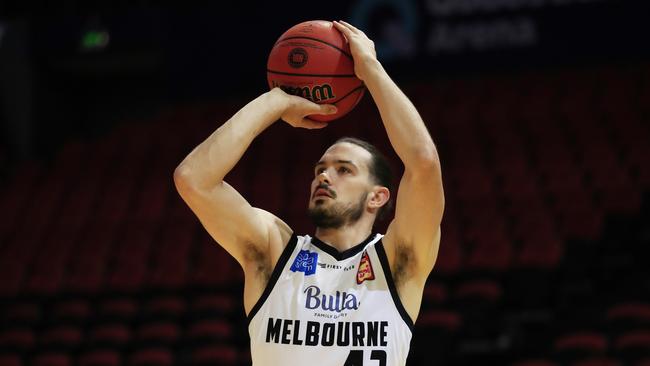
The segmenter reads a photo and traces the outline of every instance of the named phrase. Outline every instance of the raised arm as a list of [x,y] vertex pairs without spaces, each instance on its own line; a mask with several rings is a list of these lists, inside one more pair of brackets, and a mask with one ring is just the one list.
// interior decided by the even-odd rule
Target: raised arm
[[412,103],[391,79],[377,59],[373,43],[362,31],[347,23],[341,21],[334,24],[348,39],[355,64],[355,73],[365,83],[377,106],[392,146],[404,165],[405,170],[399,186],[396,202],[395,217],[387,230],[384,242],[389,256],[395,257],[398,250],[400,256],[409,260],[408,267],[416,270],[415,274],[426,279],[436,259],[440,236],[439,228],[444,208],[444,198],[439,157],[431,137],[421,117]]
[[321,128],[327,125],[304,118],[309,114],[330,113],[335,110],[332,106],[315,104],[303,98],[288,95],[279,89],[275,88],[251,101],[221,126],[187,156],[174,171],[174,179],[177,190],[183,199],[197,216],[209,234],[243,266],[251,259],[259,260],[260,256],[268,255],[270,241],[275,237],[291,235],[290,229],[273,215],[263,210],[254,208],[231,186],[224,181],[226,174],[235,166],[256,136],[280,118],[286,121],[295,127],[312,128]]

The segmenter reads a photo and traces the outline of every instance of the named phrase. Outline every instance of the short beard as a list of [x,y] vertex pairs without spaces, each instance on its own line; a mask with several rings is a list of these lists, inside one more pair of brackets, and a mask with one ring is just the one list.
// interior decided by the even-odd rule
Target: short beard
[[354,204],[350,204],[346,207],[341,204],[335,204],[328,208],[322,206],[317,204],[313,208],[309,208],[308,213],[310,218],[316,227],[326,229],[337,229],[347,225],[356,223],[361,217],[365,209],[365,207],[367,192],[364,192],[360,197],[356,205]]

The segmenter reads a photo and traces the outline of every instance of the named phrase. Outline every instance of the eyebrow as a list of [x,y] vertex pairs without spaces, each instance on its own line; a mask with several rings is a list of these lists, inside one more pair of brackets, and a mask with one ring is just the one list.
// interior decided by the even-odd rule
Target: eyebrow
[[[355,168],[358,169],[358,168],[352,161],[348,160],[336,160],[335,163],[343,164],[347,164],[351,165]],[[327,163],[324,161],[320,161],[314,165],[314,168],[316,168],[321,165],[325,165]]]

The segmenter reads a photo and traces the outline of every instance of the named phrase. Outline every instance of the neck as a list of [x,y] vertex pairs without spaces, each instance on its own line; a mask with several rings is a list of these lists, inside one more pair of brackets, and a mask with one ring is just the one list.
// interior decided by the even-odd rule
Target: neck
[[367,222],[363,218],[354,224],[344,226],[340,228],[316,228],[315,235],[318,239],[334,247],[340,252],[342,252],[358,244],[367,238],[372,233],[372,222]]

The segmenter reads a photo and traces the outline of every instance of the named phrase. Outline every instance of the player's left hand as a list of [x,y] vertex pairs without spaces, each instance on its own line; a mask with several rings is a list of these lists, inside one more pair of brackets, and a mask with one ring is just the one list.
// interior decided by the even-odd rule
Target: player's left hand
[[376,64],[377,60],[375,45],[373,41],[367,37],[365,33],[359,29],[346,22],[341,20],[342,21],[333,21],[334,27],[342,33],[348,41],[354,62],[355,74],[360,80],[364,80],[368,75],[368,70]]

